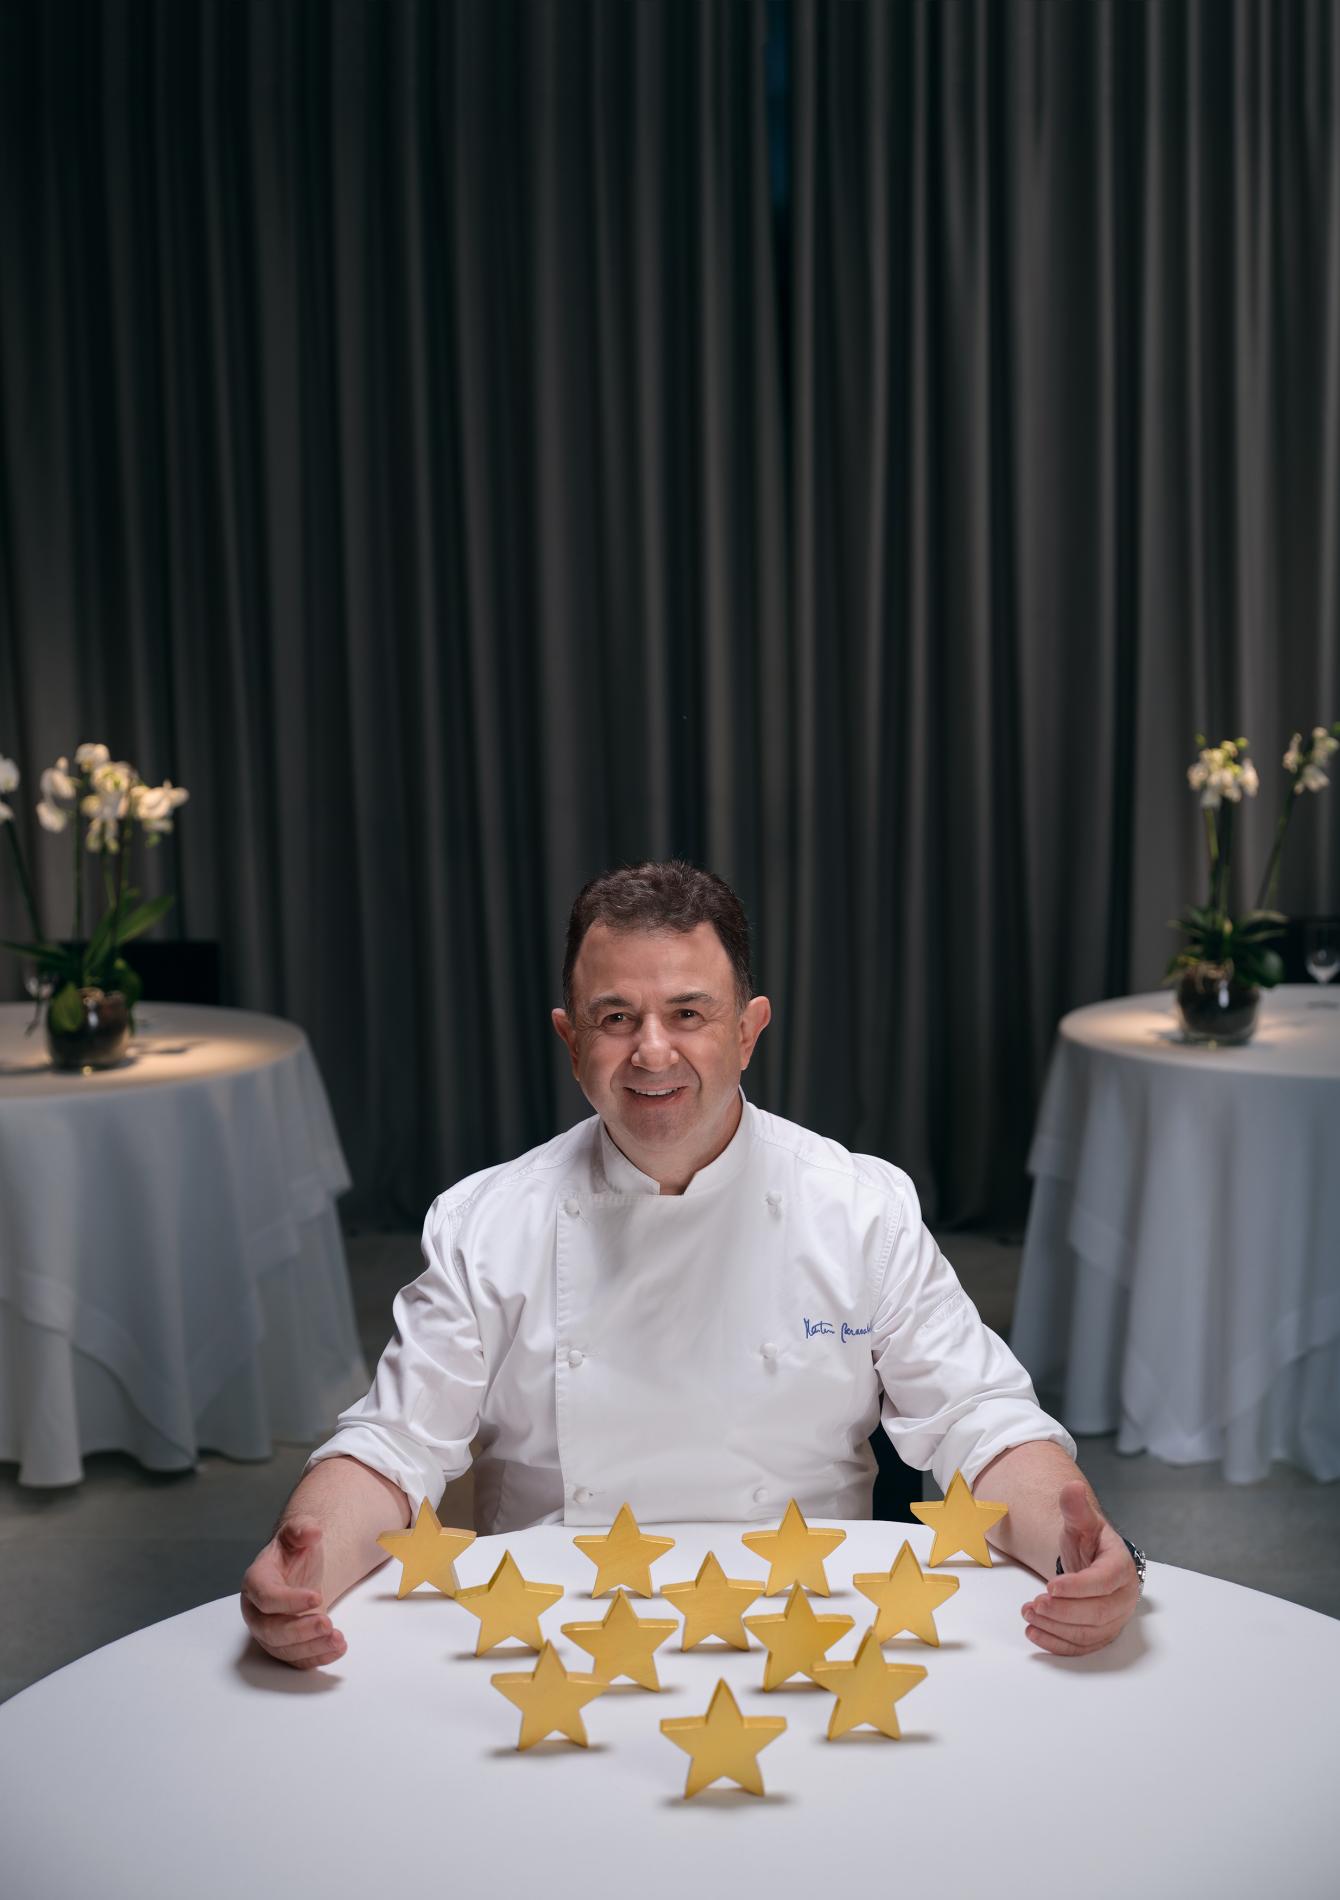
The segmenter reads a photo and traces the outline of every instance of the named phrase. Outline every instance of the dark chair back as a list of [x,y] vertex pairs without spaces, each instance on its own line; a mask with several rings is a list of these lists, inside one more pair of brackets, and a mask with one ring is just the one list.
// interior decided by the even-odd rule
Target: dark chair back
[[138,941],[126,947],[126,958],[143,983],[145,1001],[172,1002],[217,1006],[221,1003],[220,946],[216,940],[169,940],[160,941]]
[[922,1472],[908,1466],[899,1458],[882,1427],[877,1427],[869,1441],[877,1462],[878,1468],[873,1487],[873,1517],[878,1520],[905,1523],[915,1522],[909,1505],[914,1501],[920,1502],[922,1497]]
[[1284,962],[1285,982],[1303,984],[1311,981],[1305,963],[1307,927],[1314,924],[1340,928],[1340,919],[1334,916],[1317,915],[1290,917],[1276,946]]

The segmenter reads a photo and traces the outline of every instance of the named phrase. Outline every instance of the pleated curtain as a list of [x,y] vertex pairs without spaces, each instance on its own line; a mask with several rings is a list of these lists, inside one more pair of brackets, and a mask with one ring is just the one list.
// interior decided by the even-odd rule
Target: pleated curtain
[[[148,888],[178,891],[174,928],[222,941],[228,1001],[294,1018],[312,1037],[356,1178],[353,1218],[416,1225],[432,1192],[586,1113],[549,1026],[567,907],[578,884],[614,861],[682,852],[730,878],[749,906],[774,1017],[749,1080],[754,1100],[907,1167],[940,1224],[1019,1215],[1030,1121],[1059,1015],[1098,997],[1156,986],[1173,942],[1164,920],[1203,891],[1198,815],[1184,779],[1196,730],[1253,738],[1264,798],[1241,826],[1244,884],[1264,863],[1290,731],[1340,714],[1337,547],[1340,404],[1340,20],[1325,0],[1273,4],[626,0],[8,1],[0,14],[0,749],[25,768],[18,815],[53,931],[68,929],[67,857],[31,823],[35,773],[85,738],[192,788],[177,839],[149,865]],[[1327,795],[1299,813],[1280,897],[1293,910],[1340,909],[1340,830]],[[22,931],[16,887],[0,868],[0,935]]]

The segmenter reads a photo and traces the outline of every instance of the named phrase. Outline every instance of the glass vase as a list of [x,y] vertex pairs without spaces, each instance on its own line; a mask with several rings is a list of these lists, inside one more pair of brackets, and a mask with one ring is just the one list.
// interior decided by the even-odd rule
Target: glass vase
[[1242,982],[1220,965],[1201,962],[1184,971],[1177,984],[1175,998],[1178,1015],[1187,1040],[1205,1044],[1237,1045],[1248,1041],[1255,1031],[1260,995],[1259,987]]
[[113,1067],[125,1060],[131,1032],[129,1012],[125,996],[119,991],[105,992],[97,988],[83,988],[80,992],[84,1018],[76,1029],[64,1030],[52,1025],[50,1004],[46,1019],[46,1037],[53,1065],[62,1069],[86,1071]]

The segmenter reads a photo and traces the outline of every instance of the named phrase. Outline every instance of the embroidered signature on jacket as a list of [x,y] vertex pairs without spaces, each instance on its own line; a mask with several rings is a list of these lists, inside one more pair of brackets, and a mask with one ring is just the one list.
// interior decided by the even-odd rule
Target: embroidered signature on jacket
[[[832,1323],[826,1320],[813,1320],[803,1318],[806,1339],[822,1335],[835,1335],[838,1330]],[[840,1330],[840,1336],[843,1341],[869,1336],[871,1330],[871,1324],[856,1328],[843,1321]]]

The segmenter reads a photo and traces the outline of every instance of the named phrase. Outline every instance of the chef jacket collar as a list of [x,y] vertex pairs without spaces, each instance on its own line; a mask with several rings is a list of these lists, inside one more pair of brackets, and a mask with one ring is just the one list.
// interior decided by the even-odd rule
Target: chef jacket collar
[[[685,1195],[697,1195],[717,1190],[735,1178],[745,1166],[752,1139],[751,1109],[741,1088],[742,1113],[737,1129],[724,1150],[709,1164],[697,1171],[684,1189]],[[636,1167],[615,1144],[601,1119],[599,1123],[599,1161],[608,1189],[616,1193],[660,1195],[660,1187],[656,1180]]]

